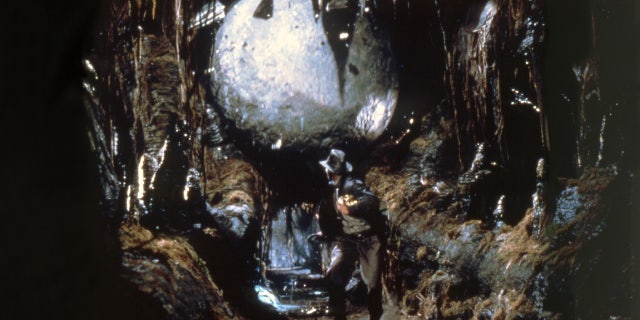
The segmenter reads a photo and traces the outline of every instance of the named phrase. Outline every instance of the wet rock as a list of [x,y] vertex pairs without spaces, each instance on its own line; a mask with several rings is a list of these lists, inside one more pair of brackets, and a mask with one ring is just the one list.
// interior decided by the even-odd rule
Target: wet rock
[[553,222],[558,226],[563,226],[574,221],[576,217],[577,210],[581,204],[580,196],[577,192],[577,186],[573,185],[569,185],[562,191],[558,197],[556,204],[556,211],[553,218]]
[[216,224],[228,238],[235,239],[241,239],[244,237],[248,227],[252,224],[256,223],[253,212],[249,206],[245,204],[241,205],[231,205],[227,206],[222,209],[216,208],[209,208],[209,212]]
[[311,213],[298,206],[280,209],[276,214],[268,227],[269,239],[268,257],[266,257],[269,268],[287,268],[304,267],[316,270],[321,270],[321,263],[318,252],[314,252],[314,250],[320,250],[321,243],[315,243],[315,245],[311,245],[307,238],[319,231],[318,221]]
[[205,153],[206,163],[206,173],[204,181],[205,190],[204,195],[208,214],[212,217],[215,224],[227,238],[233,242],[240,240],[246,241],[247,237],[253,239],[252,235],[247,235],[248,228],[257,225],[266,206],[266,196],[267,190],[258,172],[247,162],[237,159],[216,159],[215,151],[207,148]]
[[[561,318],[563,314],[571,314],[566,305],[570,300],[567,295],[567,287],[579,272],[585,272],[603,264],[596,247],[601,240],[607,211],[604,204],[610,202],[607,197],[615,180],[615,170],[610,168],[588,170],[579,180],[570,181],[559,200],[563,201],[562,210],[573,214],[578,218],[559,228],[552,224],[541,224],[534,207],[541,204],[532,202],[522,219],[514,226],[505,225],[492,229],[492,224],[476,220],[461,221],[457,213],[469,209],[458,201],[449,202],[447,209],[439,210],[436,201],[425,201],[429,196],[429,188],[416,193],[409,177],[413,171],[406,168],[401,172],[370,171],[367,176],[369,184],[385,203],[390,204],[390,219],[397,241],[390,244],[399,254],[392,255],[389,267],[393,274],[389,285],[404,293],[404,306],[410,314],[470,318],[498,317],[535,319],[540,318]],[[565,302],[559,306],[548,302],[550,297]],[[578,192],[578,200],[571,202],[573,192]],[[399,182],[402,186],[401,190],[393,189]],[[457,185],[457,192],[466,186]],[[477,189],[481,194],[490,190]],[[536,233],[536,224],[540,229]]]
[[498,168],[495,162],[490,160],[488,155],[489,151],[484,143],[481,143],[476,146],[476,151],[472,162],[468,170],[460,175],[457,182],[457,186],[453,195],[453,202],[459,202],[460,206],[460,213],[462,213],[468,218],[478,218],[484,221],[492,221],[492,207],[497,201],[500,188],[498,181]]
[[237,128],[250,134],[251,140],[263,147],[272,149],[289,148],[309,148],[327,147],[344,140],[371,141],[378,137],[387,126],[395,108],[398,92],[395,65],[386,40],[375,29],[375,20],[363,11],[357,17],[352,33],[340,33],[340,39],[348,40],[346,61],[336,61],[323,25],[315,19],[312,2],[302,0],[273,3],[273,14],[269,19],[255,18],[253,14],[261,2],[257,0],[242,0],[228,12],[224,23],[216,35],[212,79],[214,95],[226,118],[230,119]]
[[443,114],[442,109],[438,108],[436,110],[422,118],[422,127],[420,131],[426,133],[412,140],[409,146],[411,154],[419,159],[420,180],[423,185],[433,186],[439,181],[452,181],[457,178],[457,167],[458,157],[455,146],[453,125]]
[[154,311],[166,319],[239,319],[224,298],[222,292],[212,280],[206,266],[200,259],[190,244],[184,238],[163,236],[153,238],[152,233],[136,224],[122,226],[121,236],[124,252],[122,257],[123,277],[129,281],[137,287],[140,295],[145,295],[156,300],[158,309]]
[[498,232],[504,225],[503,217],[504,215],[504,209],[505,195],[500,195],[496,204],[496,206],[492,213],[492,221],[490,221],[494,223],[494,232]]
[[540,158],[538,162],[536,169],[536,189],[532,197],[532,208],[534,219],[532,227],[532,233],[534,233],[536,237],[540,237],[541,233],[542,226],[548,222],[549,218],[546,212],[547,212],[544,197],[545,199],[546,186],[544,182],[546,176],[545,163],[544,158]]
[[603,168],[595,168],[591,167],[577,180],[572,179],[565,182],[567,184],[556,201],[556,211],[553,219],[547,227],[553,237],[552,245],[558,248],[566,242],[585,242],[598,236],[604,228],[606,210],[603,206],[608,195],[606,193],[616,181],[618,173],[615,167]]
[[100,171],[110,174],[102,180],[118,187],[104,186],[113,214],[109,222],[121,245],[120,270],[133,294],[159,310],[152,312],[168,319],[233,319],[251,297],[245,294],[246,282],[252,281],[256,263],[251,261],[258,235],[258,223],[265,206],[268,193],[255,169],[246,162],[220,129],[221,119],[204,100],[205,89],[195,79],[195,69],[200,70],[188,56],[187,44],[175,40],[184,32],[190,32],[191,40],[197,31],[207,31],[209,21],[192,28],[176,19],[186,19],[196,14],[196,3],[185,3],[179,10],[185,15],[180,17],[170,10],[157,11],[147,3],[124,2],[108,5],[110,11],[97,34],[96,51],[85,63],[93,77],[86,87],[100,88],[91,91],[91,102],[87,107],[93,119],[94,143],[98,146],[101,158]]

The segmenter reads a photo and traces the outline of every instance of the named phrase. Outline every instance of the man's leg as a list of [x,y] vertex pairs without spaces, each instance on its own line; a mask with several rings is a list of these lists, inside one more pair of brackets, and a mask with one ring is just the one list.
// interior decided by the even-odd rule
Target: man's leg
[[357,256],[356,248],[353,243],[346,241],[338,241],[333,247],[331,253],[331,260],[326,277],[330,308],[336,319],[346,319],[345,294],[344,288],[348,282],[352,274]]
[[361,241],[359,248],[359,256],[362,278],[366,285],[367,285],[368,293],[367,299],[370,317],[371,320],[379,320],[383,312],[382,305],[382,287],[381,282],[383,255],[381,244],[377,236],[373,236]]

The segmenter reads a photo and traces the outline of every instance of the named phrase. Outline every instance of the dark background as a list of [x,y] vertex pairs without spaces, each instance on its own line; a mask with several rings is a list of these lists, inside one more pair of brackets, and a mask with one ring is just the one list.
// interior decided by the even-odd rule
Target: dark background
[[97,1],[15,1],[3,5],[3,17],[0,21],[0,121],[1,152],[0,169],[1,184],[0,201],[0,319],[29,319],[52,318],[79,319],[107,319],[118,313],[109,305],[118,300],[118,285],[112,252],[105,241],[105,225],[100,216],[95,165],[87,134],[87,119],[84,111],[81,80],[84,76],[81,64],[83,45],[99,10]]
[[[87,137],[87,121],[82,100],[81,80],[84,76],[81,64],[83,45],[100,9],[97,1],[63,1],[65,2],[19,1],[3,4],[3,17],[0,21],[0,149],[0,319],[64,318],[69,319],[108,319],[126,312],[127,304],[123,302],[116,272],[117,265],[112,248],[105,240],[106,226],[100,215],[95,163]],[[620,47],[637,52],[638,30],[621,30],[621,41],[629,37],[629,42]],[[632,232],[636,244],[640,233],[640,212],[634,209]],[[639,14],[632,1],[623,1],[635,18],[637,24]],[[635,183],[634,199],[638,198],[640,186]],[[635,131],[627,133],[629,139],[639,138]],[[635,314],[640,314],[640,307],[634,303]],[[635,270],[635,278],[640,280],[640,274]],[[572,19],[568,16],[553,19]],[[639,70],[635,79],[640,80]]]

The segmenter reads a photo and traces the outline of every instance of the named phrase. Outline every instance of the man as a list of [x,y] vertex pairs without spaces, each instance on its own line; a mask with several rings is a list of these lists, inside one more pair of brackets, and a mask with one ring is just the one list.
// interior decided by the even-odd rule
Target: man
[[327,159],[320,162],[327,175],[329,188],[325,194],[320,205],[319,221],[322,234],[328,241],[334,241],[331,255],[331,259],[326,278],[330,307],[336,319],[346,319],[345,300],[345,287],[349,280],[355,267],[355,261],[359,261],[362,278],[367,287],[367,297],[370,319],[379,319],[382,314],[382,294],[381,279],[383,255],[382,234],[382,216],[379,211],[379,200],[367,187],[363,181],[350,176],[352,169],[351,164],[345,160],[345,153],[337,149],[332,149]]

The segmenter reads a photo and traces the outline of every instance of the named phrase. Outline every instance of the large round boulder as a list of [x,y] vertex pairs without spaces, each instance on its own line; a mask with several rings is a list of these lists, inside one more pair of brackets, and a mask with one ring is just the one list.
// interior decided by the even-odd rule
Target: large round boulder
[[[326,9],[316,13],[310,0],[274,1],[267,15],[257,14],[265,0],[241,0],[228,13],[216,36],[213,55],[213,70],[211,75],[213,94],[225,117],[233,122],[236,128],[248,133],[257,146],[275,148],[323,148],[345,141],[369,143],[380,136],[388,124],[395,108],[398,94],[397,74],[388,41],[377,29],[369,8],[356,7],[353,21],[345,25],[350,32],[324,30],[331,15]],[[335,50],[344,52],[345,59],[340,59]]]

